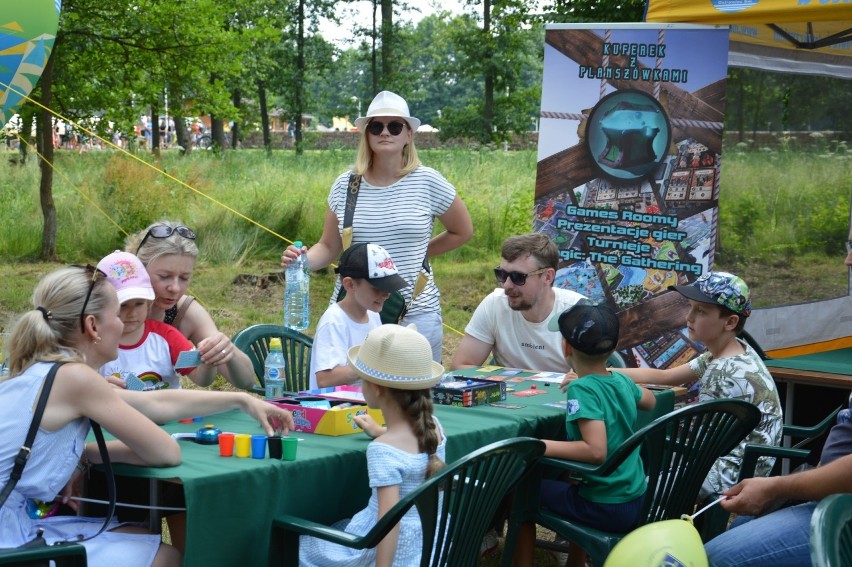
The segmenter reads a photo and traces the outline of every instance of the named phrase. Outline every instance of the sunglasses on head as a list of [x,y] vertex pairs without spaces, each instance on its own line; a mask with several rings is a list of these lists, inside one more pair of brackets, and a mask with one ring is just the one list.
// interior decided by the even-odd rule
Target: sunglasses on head
[[85,266],[74,266],[85,270],[87,274],[91,276],[90,282],[81,311],[80,316],[81,332],[85,332],[85,318],[86,310],[95,286],[98,276],[105,278],[107,277],[105,273],[96,267],[89,264]]
[[137,255],[149,237],[160,238],[167,238],[177,231],[178,236],[191,240],[196,240],[196,235],[192,229],[184,226],[177,226],[173,227],[165,224],[153,225],[150,229],[149,229],[137,248],[136,255]]
[[374,136],[378,136],[382,134],[386,126],[389,133],[393,136],[399,135],[403,130],[405,126],[405,122],[396,121],[392,121],[386,124],[378,121],[371,121],[367,126],[367,131]]
[[535,275],[545,272],[548,268],[546,267],[527,273],[515,271],[508,271],[504,270],[500,267],[495,267],[494,272],[495,276],[499,283],[503,284],[509,278],[515,286],[522,286],[526,283],[528,276]]

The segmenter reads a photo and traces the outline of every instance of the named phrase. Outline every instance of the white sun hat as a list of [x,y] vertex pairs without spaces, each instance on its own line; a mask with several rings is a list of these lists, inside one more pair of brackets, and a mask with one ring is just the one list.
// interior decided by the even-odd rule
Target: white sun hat
[[381,91],[374,97],[369,106],[366,115],[356,119],[354,124],[361,132],[372,117],[401,117],[406,121],[413,132],[416,132],[421,123],[419,119],[411,116],[408,105],[402,97],[390,91]]
[[439,382],[444,372],[443,366],[432,360],[432,353],[430,344],[426,338],[415,330],[413,326],[407,327],[391,324],[386,324],[370,330],[363,344],[351,347],[348,352],[348,358],[351,366],[362,379],[375,384],[398,389],[413,390],[428,389]]

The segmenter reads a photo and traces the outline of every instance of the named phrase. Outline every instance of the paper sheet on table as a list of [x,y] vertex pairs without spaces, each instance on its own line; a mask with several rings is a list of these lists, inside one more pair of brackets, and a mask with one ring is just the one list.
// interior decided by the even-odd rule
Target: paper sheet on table
[[526,379],[540,382],[544,382],[557,384],[561,384],[562,381],[565,375],[564,373],[548,372],[540,372]]

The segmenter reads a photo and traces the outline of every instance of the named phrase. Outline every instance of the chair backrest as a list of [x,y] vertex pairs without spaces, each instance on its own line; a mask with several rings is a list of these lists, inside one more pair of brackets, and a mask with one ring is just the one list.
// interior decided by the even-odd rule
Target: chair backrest
[[607,367],[618,368],[626,368],[627,366],[622,356],[617,351],[613,351],[607,359],[606,363]]
[[711,400],[687,406],[657,419],[632,435],[607,459],[608,469],[601,469],[601,474],[607,474],[616,468],[628,454],[640,448],[648,478],[648,485],[640,524],[679,518],[681,514],[692,512],[702,483],[716,459],[729,453],[757,426],[762,413],[753,404],[740,400]]
[[285,376],[285,390],[289,392],[297,392],[309,389],[310,383],[310,363],[313,341],[310,337],[283,325],[263,324],[258,324],[239,331],[232,339],[233,344],[242,351],[246,353],[252,363],[260,387],[255,387],[255,391],[262,391],[264,387],[264,362],[269,351],[270,338],[277,337],[281,339],[283,353],[286,365]]
[[87,567],[87,557],[85,549],[81,544],[69,543],[61,543],[48,546],[21,547],[0,550],[0,565],[10,565],[16,567],[40,567],[48,564],[51,560],[56,567]]
[[512,489],[524,474],[544,454],[545,446],[541,440],[530,438],[513,438],[494,443],[473,452],[450,464],[404,498],[383,516],[374,528],[374,533],[380,533],[389,525],[395,525],[412,506],[416,506],[423,528],[423,550],[421,566],[449,565],[454,566],[476,566],[480,557],[482,540],[504,495]]
[[852,565],[852,494],[835,494],[822,499],[817,506],[811,518],[810,533],[811,560],[813,565],[824,567],[838,567]]

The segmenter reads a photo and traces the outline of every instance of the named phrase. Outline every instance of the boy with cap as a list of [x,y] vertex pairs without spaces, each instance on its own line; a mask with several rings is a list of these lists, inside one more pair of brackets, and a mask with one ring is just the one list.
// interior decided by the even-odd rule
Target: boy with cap
[[[730,453],[717,460],[704,482],[700,494],[700,499],[715,498],[737,483],[745,444],[779,445],[782,437],[782,409],[774,381],[758,354],[744,341],[737,338],[751,312],[749,288],[739,276],[725,272],[708,272],[689,285],[669,286],[689,300],[690,308],[685,321],[690,339],[704,344],[707,351],[686,364],[667,369],[639,368],[620,369],[636,382],[670,385],[688,384],[699,381],[699,401],[715,399],[742,399],[750,402],[761,410],[762,417],[757,427]],[[757,464],[754,476],[768,476],[775,458],[762,457]]]
[[[656,402],[652,392],[635,384],[628,377],[606,367],[607,358],[615,350],[619,337],[619,321],[615,312],[606,305],[596,305],[585,298],[548,323],[549,330],[562,332],[562,352],[578,376],[567,383],[567,441],[545,440],[547,456],[597,464],[601,463],[632,434],[638,409],[651,410]],[[646,487],[645,473],[639,452],[634,452],[610,475],[603,477],[586,475],[582,484],[546,479],[541,482],[540,505],[568,518],[598,529],[609,531],[630,531],[638,521]],[[515,559],[515,565],[532,565],[535,530],[531,523],[521,527]],[[572,543],[569,550],[569,565],[585,565],[585,550]]]
[[393,260],[385,249],[378,245],[370,243],[359,243],[353,245],[342,254],[335,272],[341,275],[341,285],[346,292],[345,297],[338,302],[330,305],[317,324],[311,356],[310,385],[311,389],[331,387],[348,384],[360,384],[359,376],[348,364],[347,354],[350,347],[362,344],[370,330],[382,325],[379,314],[386,299],[394,292],[407,287],[407,283],[399,274]]
[[173,326],[146,317],[155,295],[149,276],[142,262],[132,253],[116,251],[101,260],[97,266],[115,287],[120,305],[119,317],[124,325],[119,341],[118,358],[100,368],[100,374],[106,377],[113,385],[134,390],[181,389],[180,376],[185,375],[197,383],[199,367],[176,370],[174,366],[181,352],[194,349],[192,343]]

